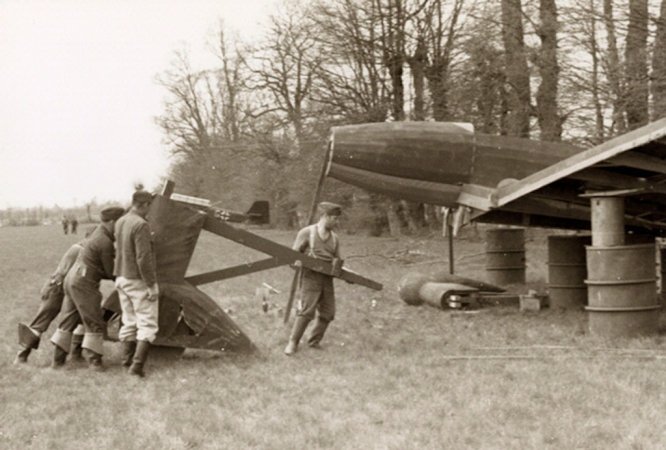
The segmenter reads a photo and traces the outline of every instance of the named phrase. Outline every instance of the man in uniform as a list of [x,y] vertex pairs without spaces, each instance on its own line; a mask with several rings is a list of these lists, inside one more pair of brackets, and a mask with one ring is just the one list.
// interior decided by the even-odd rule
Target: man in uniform
[[104,330],[106,325],[101,305],[102,295],[99,289],[101,279],[113,279],[114,250],[113,239],[114,224],[124,213],[124,208],[113,206],[101,211],[101,223],[92,234],[81,251],[76,261],[65,278],[64,286],[67,297],[63,306],[63,319],[50,341],[55,345],[53,361],[53,367],[59,367],[63,365],[70,347],[72,332],[82,321],[85,329],[82,345],[84,356],[93,370],[103,370],[102,361]]
[[119,331],[119,339],[122,343],[123,351],[123,365],[129,367],[128,374],[144,377],[144,366],[150,347],[156,336],[158,329],[158,298],[159,290],[157,282],[155,257],[152,245],[152,234],[148,223],[145,219],[152,201],[152,194],[139,189],[133,194],[131,209],[115,224],[116,246],[117,257],[115,261],[114,272],[122,313],[122,325]]
[[[55,271],[41,290],[41,303],[37,313],[29,326],[19,322],[18,329],[18,334],[20,349],[17,354],[14,363],[26,363],[31,350],[38,348],[41,336],[45,332],[61,310],[65,295],[63,283],[66,276],[84,245],[84,240],[72,245],[62,257]],[[83,337],[83,332],[78,333],[76,329],[72,341],[72,351],[78,354]],[[94,227],[86,231],[85,238],[88,238],[94,229]]]
[[[303,267],[301,281],[301,297],[296,317],[287,346],[284,351],[286,355],[292,355],[297,351],[299,342],[310,321],[316,317],[316,321],[308,339],[308,346],[318,348],[329,323],[334,319],[335,311],[335,300],[332,276],[326,275]],[[339,218],[342,211],[341,206],[333,203],[323,202],[318,205],[320,216],[318,223],[305,227],[299,231],[293,245],[293,249],[319,259],[331,262],[336,269],[341,270],[341,263],[339,239],[333,230],[337,227]]]

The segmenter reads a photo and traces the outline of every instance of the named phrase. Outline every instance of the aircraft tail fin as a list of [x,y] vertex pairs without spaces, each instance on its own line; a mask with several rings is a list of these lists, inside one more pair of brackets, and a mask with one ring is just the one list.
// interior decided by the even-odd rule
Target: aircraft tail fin
[[259,225],[266,224],[270,224],[270,206],[268,201],[262,200],[258,200],[253,203],[250,208],[246,213],[249,223]]

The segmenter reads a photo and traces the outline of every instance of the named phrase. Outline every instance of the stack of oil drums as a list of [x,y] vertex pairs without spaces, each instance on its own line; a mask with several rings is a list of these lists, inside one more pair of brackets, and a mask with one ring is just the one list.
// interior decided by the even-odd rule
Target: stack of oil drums
[[[590,333],[597,336],[610,338],[657,334],[660,305],[657,294],[655,252],[655,242],[632,245],[626,245],[623,220],[623,207],[621,199],[607,198],[593,198],[592,219],[592,245],[586,247],[588,300],[587,307]],[[622,209],[614,212],[614,208]]]

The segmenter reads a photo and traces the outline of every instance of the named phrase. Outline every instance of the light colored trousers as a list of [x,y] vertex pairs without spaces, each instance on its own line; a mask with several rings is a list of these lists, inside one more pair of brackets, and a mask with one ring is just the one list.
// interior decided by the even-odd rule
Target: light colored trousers
[[140,279],[127,279],[123,277],[117,277],[115,283],[119,296],[122,313],[122,325],[119,331],[119,341],[127,341],[142,340],[153,342],[156,336],[158,329],[158,305],[159,301],[149,301],[149,291],[145,282]]

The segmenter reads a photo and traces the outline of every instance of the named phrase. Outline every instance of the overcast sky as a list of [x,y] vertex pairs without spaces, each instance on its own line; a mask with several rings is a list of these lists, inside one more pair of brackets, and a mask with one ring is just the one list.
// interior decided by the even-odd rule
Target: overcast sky
[[166,149],[153,118],[162,112],[163,89],[155,83],[155,76],[169,67],[174,51],[186,45],[199,65],[213,64],[214,59],[206,43],[222,19],[243,38],[252,39],[264,29],[260,24],[273,9],[274,0],[0,0],[0,208],[82,204],[94,198],[99,201],[116,200],[126,203],[137,180],[151,188],[165,174],[168,163]]

